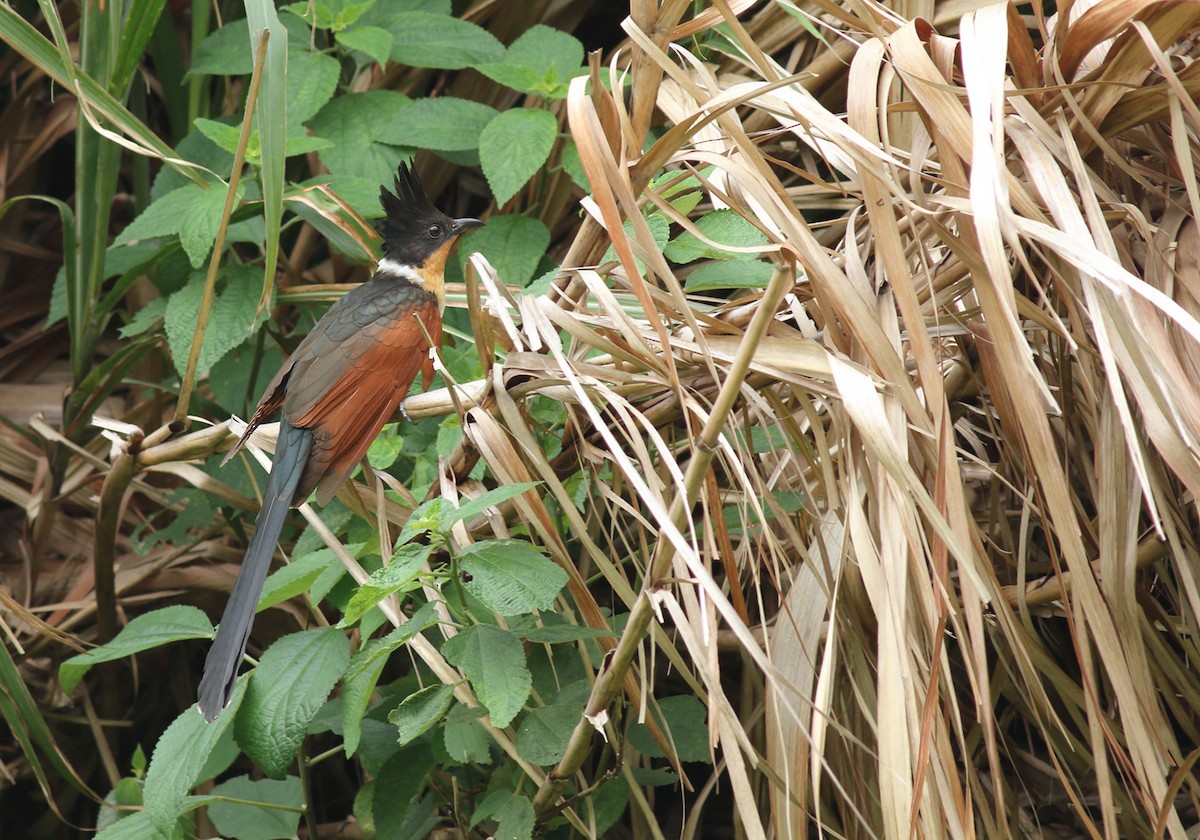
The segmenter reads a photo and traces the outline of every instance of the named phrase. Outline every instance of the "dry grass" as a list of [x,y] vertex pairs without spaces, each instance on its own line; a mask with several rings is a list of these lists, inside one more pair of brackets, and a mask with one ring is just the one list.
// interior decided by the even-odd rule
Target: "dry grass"
[[[911,3],[925,18],[910,19],[872,2],[837,5],[821,0],[798,8],[719,3],[680,27],[684,3],[635,4],[624,47],[592,68],[629,97],[575,84],[563,115],[594,189],[550,296],[511,292],[479,258],[463,295],[483,302],[472,314],[477,340],[497,351],[488,379],[414,400],[413,415],[461,411],[467,438],[448,461],[462,477],[480,457],[498,482],[542,481],[506,511],[574,575],[561,609],[588,623],[603,622],[597,600],[633,614],[608,672],[595,683],[590,712],[622,694],[636,704],[655,694],[655,661],[666,656],[707,708],[714,767],[746,837],[856,837],[1195,836],[1200,685],[1195,669],[1200,593],[1196,498],[1200,483],[1200,258],[1196,28],[1200,4],[1106,0],[1067,25],[985,3]],[[645,215],[658,210],[684,230],[695,227],[647,184],[664,167],[704,178],[698,211],[728,206],[768,234],[759,252],[776,264],[770,285],[716,304],[691,294],[654,239]],[[237,555],[218,531],[137,559],[120,536],[117,593],[128,610],[148,579],[164,598],[173,575],[199,575],[194,558]],[[88,553],[92,487],[112,464],[108,443],[100,439],[73,459],[63,489],[72,504],[40,548],[68,558]],[[9,437],[0,454],[0,493],[25,509],[36,534],[44,463]],[[548,460],[524,405],[539,393],[567,406],[562,453]],[[552,775],[527,767],[546,806],[589,754],[591,723],[582,721],[571,751]],[[35,612],[61,631],[87,625],[84,579]],[[149,449],[144,464],[251,508],[180,457]],[[693,774],[687,836],[700,836],[711,785]],[[689,49],[689,36],[718,24],[726,28],[725,51]],[[449,683],[459,678],[433,649],[417,652]],[[134,496],[161,501],[159,485],[134,478]],[[668,129],[643,153],[643,139],[664,114]],[[380,505],[381,519],[398,528],[408,511]],[[578,507],[566,480],[581,477],[589,495]],[[358,505],[376,508],[376,491],[357,484]],[[27,639],[33,630],[9,612],[9,631]],[[556,499],[566,525],[556,529],[545,500]],[[453,499],[464,489],[446,478],[439,491]],[[662,628],[644,638],[637,617]]]

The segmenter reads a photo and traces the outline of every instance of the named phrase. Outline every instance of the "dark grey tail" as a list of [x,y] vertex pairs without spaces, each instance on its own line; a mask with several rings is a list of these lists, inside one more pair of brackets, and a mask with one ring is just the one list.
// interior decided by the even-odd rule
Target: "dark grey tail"
[[276,453],[256,527],[208,654],[199,686],[199,707],[206,721],[211,722],[228,703],[246,646],[261,592],[281,530],[309,456],[313,441],[311,432],[293,427],[285,421],[281,421]]

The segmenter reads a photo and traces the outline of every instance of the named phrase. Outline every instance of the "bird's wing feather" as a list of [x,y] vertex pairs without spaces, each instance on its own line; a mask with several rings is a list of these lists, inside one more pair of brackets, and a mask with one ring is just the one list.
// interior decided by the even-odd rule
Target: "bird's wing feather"
[[391,317],[382,317],[361,328],[342,341],[321,348],[321,355],[298,360],[293,369],[283,404],[285,418],[295,426],[313,430],[314,443],[308,467],[297,491],[296,502],[302,501],[319,484],[319,501],[324,505],[361,460],[377,433],[393,414],[429,357],[429,338],[440,345],[442,320],[435,302],[429,297],[415,307],[405,306]]

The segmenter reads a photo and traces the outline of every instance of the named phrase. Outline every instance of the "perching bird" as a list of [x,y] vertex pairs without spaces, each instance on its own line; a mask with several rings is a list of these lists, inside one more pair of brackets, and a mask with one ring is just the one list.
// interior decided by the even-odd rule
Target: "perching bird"
[[207,722],[214,720],[228,702],[245,649],[262,587],[289,507],[303,503],[315,488],[319,503],[326,504],[359,463],[377,434],[395,413],[419,371],[427,388],[434,372],[430,346],[441,346],[445,262],[459,234],[484,223],[472,218],[452,219],[432,206],[416,174],[405,163],[395,178],[395,196],[381,187],[383,255],[372,278],[337,301],[317,323],[268,386],[241,439],[226,460],[238,451],[258,425],[282,407],[277,448],[256,527],[207,658],[199,688],[199,707]]

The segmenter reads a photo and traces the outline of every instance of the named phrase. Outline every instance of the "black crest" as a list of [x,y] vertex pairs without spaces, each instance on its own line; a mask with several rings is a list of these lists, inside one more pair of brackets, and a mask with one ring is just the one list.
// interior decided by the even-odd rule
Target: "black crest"
[[454,221],[432,205],[416,173],[408,164],[404,163],[399,168],[394,183],[395,194],[389,192],[385,186],[381,186],[380,199],[385,216],[380,226],[384,255],[408,265],[419,266],[434,251],[444,243],[454,226]]

